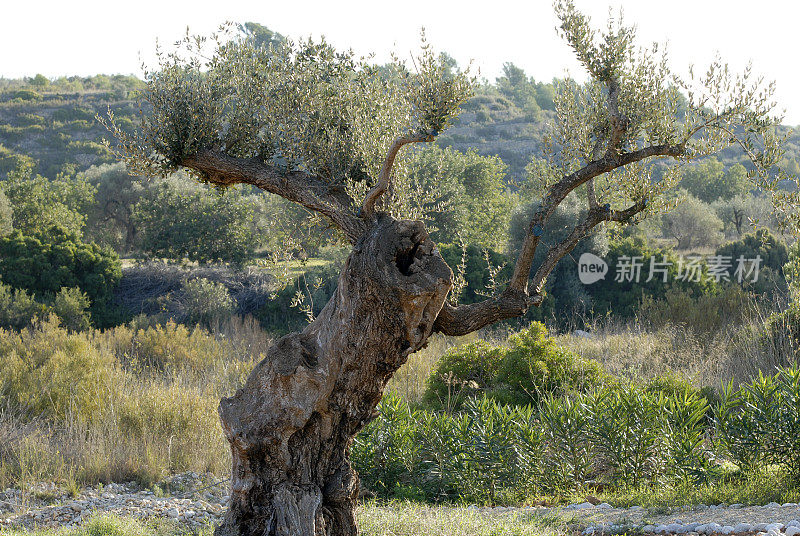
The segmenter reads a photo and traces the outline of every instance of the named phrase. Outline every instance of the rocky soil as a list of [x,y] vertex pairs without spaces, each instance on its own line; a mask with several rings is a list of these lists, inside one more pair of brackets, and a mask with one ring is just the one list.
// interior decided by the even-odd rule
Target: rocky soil
[[173,477],[150,489],[144,489],[136,483],[118,484],[86,488],[74,497],[52,484],[40,484],[25,493],[15,489],[7,489],[0,493],[0,531],[5,527],[26,528],[45,527],[49,528],[78,526],[90,516],[97,513],[109,513],[138,519],[144,521],[154,518],[167,518],[193,529],[206,524],[215,524],[221,519],[229,499],[227,482],[218,482],[214,476],[185,473]]
[[[227,481],[219,481],[212,475],[185,473],[173,477],[147,490],[135,483],[119,484],[85,488],[74,497],[52,484],[41,484],[24,493],[16,489],[8,489],[0,493],[0,534],[5,528],[76,527],[93,514],[108,513],[134,518],[145,521],[155,518],[169,519],[192,530],[220,521],[229,501]],[[606,503],[594,504],[586,502],[562,507],[507,507],[481,508],[473,506],[464,509],[488,515],[522,515],[560,518],[565,524],[586,536],[629,533],[661,535],[710,536],[724,535],[765,536],[800,536],[800,506],[796,503],[777,504],[773,503],[764,506],[718,505],[674,508],[667,513],[635,506],[628,508],[616,508]]]

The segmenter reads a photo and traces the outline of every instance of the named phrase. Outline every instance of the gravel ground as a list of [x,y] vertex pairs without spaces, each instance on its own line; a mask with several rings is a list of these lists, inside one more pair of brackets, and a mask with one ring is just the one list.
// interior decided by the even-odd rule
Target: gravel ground
[[[0,493],[0,533],[3,528],[72,527],[79,525],[93,513],[108,513],[145,520],[156,518],[170,519],[191,529],[219,522],[228,503],[227,482],[219,482],[211,475],[186,473],[170,478],[152,489],[143,489],[135,483],[117,484],[84,489],[74,498],[52,484],[40,484],[26,494],[11,488]],[[567,525],[586,535],[626,533],[698,535],[800,536],[800,505],[793,503],[759,506],[721,505],[675,508],[667,514],[635,506],[628,508],[615,508],[605,502],[595,505],[588,502],[553,508],[540,507],[520,508],[507,507],[481,508],[473,506],[463,509],[489,516],[517,514],[561,519]]]
[[4,527],[26,528],[43,527],[49,528],[77,526],[94,513],[109,513],[144,520],[155,518],[171,519],[190,528],[197,528],[206,524],[215,524],[221,519],[229,499],[226,482],[218,483],[213,476],[187,473],[175,476],[159,485],[158,489],[152,490],[143,489],[135,483],[106,485],[101,487],[83,489],[76,497],[72,497],[50,484],[41,484],[24,494],[14,488],[0,492],[0,531]]

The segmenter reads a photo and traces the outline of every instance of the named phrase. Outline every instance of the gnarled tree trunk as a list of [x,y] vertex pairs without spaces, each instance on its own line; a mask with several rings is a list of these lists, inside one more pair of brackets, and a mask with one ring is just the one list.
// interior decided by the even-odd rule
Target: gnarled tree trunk
[[382,214],[356,243],[339,279],[338,289],[317,319],[302,331],[278,339],[252,373],[246,383],[233,397],[222,400],[219,411],[226,436],[231,445],[233,458],[231,504],[225,520],[216,532],[216,536],[301,536],[356,535],[354,513],[358,490],[358,478],[350,465],[349,454],[353,436],[373,418],[387,381],[412,353],[424,345],[452,284],[452,272],[439,254],[421,222],[397,221]]

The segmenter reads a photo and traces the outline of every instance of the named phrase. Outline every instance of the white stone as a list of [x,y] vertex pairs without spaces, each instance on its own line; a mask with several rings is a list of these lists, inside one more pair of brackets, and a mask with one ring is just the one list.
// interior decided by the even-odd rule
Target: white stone
[[655,532],[656,528],[654,525],[646,525],[641,528],[641,530],[642,532],[647,533],[651,533]]
[[171,518],[177,518],[179,515],[179,511],[175,508],[171,508],[166,511],[166,515]]
[[722,534],[728,535],[733,534],[734,530],[734,527],[729,525],[724,525],[718,532]]
[[788,526],[785,531],[785,535],[788,536],[797,536],[800,532],[800,527],[796,526]]
[[658,533],[662,533],[667,532],[666,526],[664,525],[657,525],[655,528],[654,532]]
[[705,533],[709,534],[719,532],[723,527],[717,523],[713,522],[706,525]]
[[671,523],[666,525],[665,527],[667,532],[669,533],[682,534],[685,532],[683,525],[679,523],[675,522],[676,523]]
[[588,502],[583,502],[585,503],[573,504],[572,504],[566,507],[570,509],[581,510],[592,508],[595,506]]
[[738,533],[736,534],[743,533],[752,532],[753,528],[751,524],[747,523],[740,523],[734,526],[734,533]]
[[771,502],[766,505],[767,508],[771,508],[780,507],[780,506],[781,505],[776,502]]
[[706,524],[701,524],[694,528],[696,533],[702,534],[706,533],[706,530],[708,525]]
[[759,523],[755,525],[754,524],[753,530],[759,532],[766,532],[767,530],[768,523]]
[[800,521],[796,520],[792,520],[787,523],[787,527],[800,527]]
[[610,509],[613,507],[608,503],[604,503],[606,502],[596,505],[596,508],[601,509]]
[[768,532],[777,532],[781,531],[784,527],[785,526],[781,523],[771,523],[766,526],[765,531]]

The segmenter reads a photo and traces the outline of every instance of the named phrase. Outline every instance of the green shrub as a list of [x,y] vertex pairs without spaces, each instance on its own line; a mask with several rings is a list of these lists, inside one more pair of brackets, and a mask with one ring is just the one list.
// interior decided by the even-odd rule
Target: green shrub
[[204,278],[197,278],[186,281],[182,288],[183,294],[180,300],[189,321],[193,323],[200,323],[207,326],[213,326],[234,315],[235,303],[224,284],[214,282]]
[[494,386],[493,394],[504,402],[519,404],[538,404],[542,397],[552,394],[559,396],[576,391],[584,391],[602,384],[606,378],[601,366],[596,362],[582,359],[557,345],[543,324],[535,321],[528,329],[511,336],[508,341],[508,350],[503,357]]
[[[764,295],[785,294],[788,288],[782,269],[789,259],[789,250],[784,243],[767,229],[760,229],[756,232],[747,234],[740,239],[721,246],[716,250],[715,255],[730,257],[732,265],[731,272],[731,281],[739,284],[738,279],[734,274],[740,257],[744,257],[745,263],[742,286],[758,294]],[[749,260],[761,257],[758,277],[756,281],[744,277],[750,267]]]
[[593,464],[594,454],[590,441],[590,419],[581,395],[560,398],[549,394],[542,399],[539,409],[539,416],[545,440],[546,449],[544,458],[546,466],[543,473],[550,489],[557,490],[570,490],[583,488]]
[[35,301],[34,297],[29,294],[23,289],[14,289],[0,282],[0,328],[19,330],[32,324],[37,318],[42,319],[46,317],[48,312],[48,307]]
[[710,409],[709,403],[705,398],[690,390],[683,390],[666,397],[663,408],[666,421],[665,435],[667,442],[666,471],[675,481],[696,484],[707,483],[716,471],[713,454],[709,451],[706,441],[706,424]]
[[89,309],[90,303],[87,295],[77,288],[68,288],[64,287],[57,293],[53,302],[52,310],[59,318],[62,326],[71,331],[83,331],[89,329],[91,325]]
[[[672,288],[674,292],[680,291],[691,297],[713,292],[714,284],[705,278],[705,268],[703,268],[703,276],[699,282],[678,280],[679,262],[672,249],[650,247],[641,237],[618,239],[610,243],[606,259],[609,266],[609,272],[606,277],[588,286],[586,292],[590,295],[595,313],[605,313],[611,311],[614,315],[624,318],[630,318],[637,314],[641,300],[659,301],[665,297]],[[629,280],[616,281],[618,268],[623,257],[630,259],[638,258],[636,263],[641,263],[640,276],[638,280],[634,277]],[[673,263],[667,267],[667,277],[664,283],[662,274],[654,273],[653,279],[648,281],[651,261],[657,263],[666,262]]]
[[642,483],[652,479],[660,472],[663,455],[661,448],[661,437],[664,427],[662,412],[666,401],[663,395],[655,395],[630,385],[619,385],[599,390],[587,399],[587,409],[589,413],[591,442],[594,450],[599,456],[599,461],[608,472],[611,483],[624,487],[636,487]]
[[748,411],[752,411],[757,432],[763,437],[762,448],[766,461],[786,467],[795,478],[800,479],[800,369],[795,365],[787,368],[782,367],[772,376],[761,376],[745,386]]
[[479,341],[450,349],[442,356],[429,378],[423,401],[427,405],[452,409],[459,407],[467,396],[473,396],[489,389],[494,382],[504,355],[507,349],[502,347],[495,347],[484,341]]
[[110,298],[115,286],[121,277],[121,264],[118,256],[113,252],[91,243],[84,243],[78,236],[53,227],[48,235],[26,236],[17,231],[8,236],[0,238],[0,276],[5,284],[34,293],[45,299],[52,298],[63,288],[78,288],[88,296],[94,311],[100,310]]
[[382,400],[379,409],[381,418],[371,421],[356,438],[352,450],[352,461],[361,478],[372,491],[383,497],[388,497],[398,484],[408,485],[414,472],[417,446],[415,441],[416,425],[407,403],[395,396],[389,395]]

